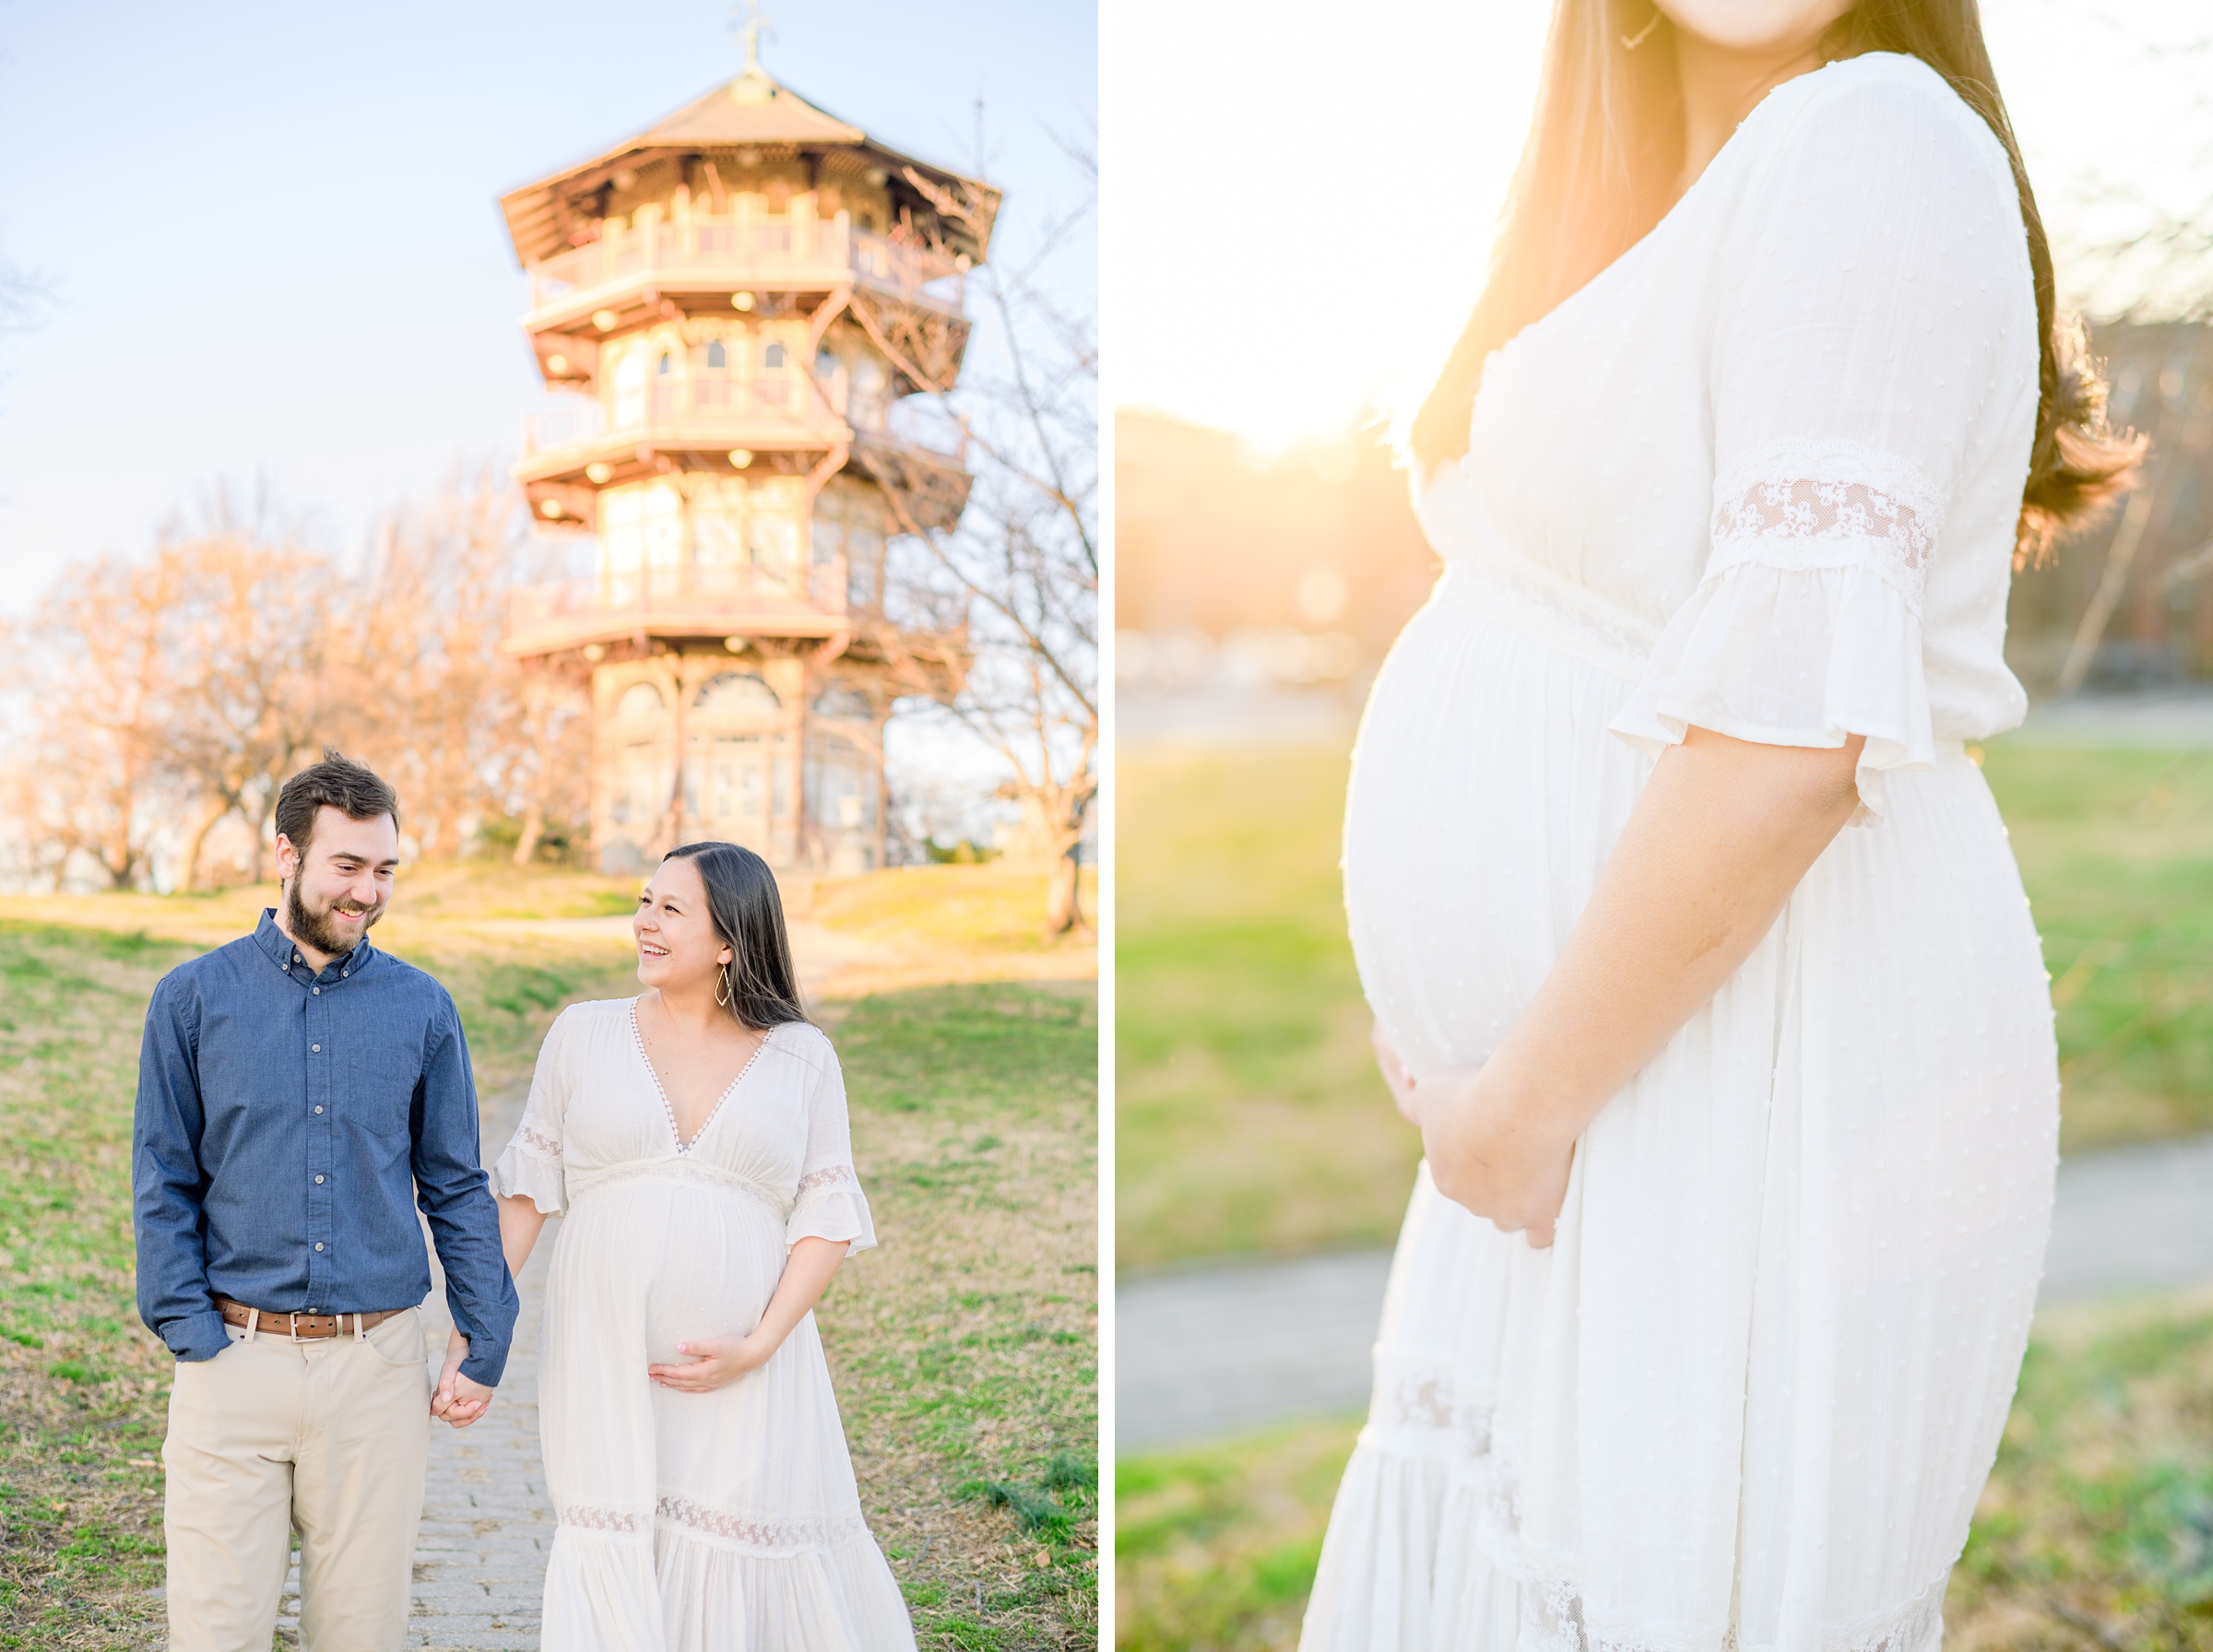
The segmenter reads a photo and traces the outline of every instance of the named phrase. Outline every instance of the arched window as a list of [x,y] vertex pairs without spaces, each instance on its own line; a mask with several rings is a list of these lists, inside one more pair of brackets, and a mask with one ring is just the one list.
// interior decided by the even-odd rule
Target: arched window
[[711,371],[725,371],[728,366],[728,352],[723,342],[718,339],[708,343],[704,354],[704,366]]
[[772,371],[781,371],[787,367],[787,356],[786,347],[780,342],[771,342],[766,346],[763,355],[763,366]]
[[714,677],[700,689],[693,703],[702,712],[762,715],[774,715],[781,710],[781,700],[760,675],[748,672],[724,672]]
[[668,376],[672,371],[672,354],[664,350],[657,359],[655,370],[657,376]]
[[654,685],[646,682],[637,682],[630,686],[621,697],[616,709],[616,715],[621,718],[640,717],[657,715],[663,709],[664,703],[661,694]]

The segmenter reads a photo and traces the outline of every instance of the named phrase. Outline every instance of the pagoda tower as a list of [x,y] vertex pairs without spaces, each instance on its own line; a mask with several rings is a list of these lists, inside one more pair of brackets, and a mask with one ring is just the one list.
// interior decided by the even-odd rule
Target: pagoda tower
[[971,485],[962,454],[902,414],[902,397],[952,387],[967,342],[964,277],[984,259],[1000,195],[988,185],[899,154],[796,95],[763,72],[749,31],[748,63],[738,77],[603,154],[503,196],[502,209],[530,289],[525,324],[544,384],[574,406],[535,422],[516,475],[541,525],[597,535],[595,576],[515,593],[503,647],[538,669],[588,687],[595,720],[590,842],[602,870],[632,871],[680,843],[719,837],[752,847],[774,866],[850,872],[884,864],[883,726],[893,698],[957,691],[968,664],[964,634],[901,628],[884,611],[886,540],[953,527]]

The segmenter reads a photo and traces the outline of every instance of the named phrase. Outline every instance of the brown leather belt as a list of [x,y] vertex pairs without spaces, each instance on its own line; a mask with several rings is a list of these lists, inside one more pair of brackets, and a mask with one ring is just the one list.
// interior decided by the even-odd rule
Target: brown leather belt
[[295,1340],[323,1339],[365,1332],[408,1309],[396,1309],[351,1314],[320,1315],[273,1312],[254,1309],[219,1294],[213,1295],[213,1303],[226,1323],[254,1330],[257,1315],[259,1332],[284,1337]]

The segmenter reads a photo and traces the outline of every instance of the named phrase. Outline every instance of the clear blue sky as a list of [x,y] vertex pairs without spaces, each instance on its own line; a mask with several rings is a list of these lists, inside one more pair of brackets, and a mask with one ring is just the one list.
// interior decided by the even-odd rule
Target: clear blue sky
[[[145,548],[166,513],[209,478],[267,473],[289,500],[319,512],[333,548],[349,549],[379,503],[429,490],[456,455],[513,454],[538,393],[517,320],[525,294],[495,203],[500,193],[607,147],[727,79],[742,63],[725,6],[707,0],[636,0],[586,6],[569,0],[389,0],[384,5],[0,2],[0,255],[42,278],[55,301],[42,328],[0,342],[0,611],[22,608],[67,558]],[[1072,186],[1049,132],[1090,139],[1096,112],[1096,19],[1085,0],[933,0],[929,4],[772,2],[764,66],[799,93],[906,151],[954,167],[973,164],[974,104],[982,99],[994,148],[987,174],[1009,192],[1000,245],[1018,243],[1033,216],[1068,200]]]

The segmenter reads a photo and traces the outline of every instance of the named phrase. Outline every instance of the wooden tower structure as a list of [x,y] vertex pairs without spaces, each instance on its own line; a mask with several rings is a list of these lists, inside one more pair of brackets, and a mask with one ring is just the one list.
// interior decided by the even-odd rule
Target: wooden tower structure
[[886,540],[953,525],[970,489],[963,454],[902,417],[901,398],[953,384],[967,340],[963,281],[985,256],[1000,194],[987,185],[897,153],[800,98],[762,71],[751,30],[746,67],[736,78],[609,151],[502,197],[507,225],[530,286],[526,328],[545,385],[574,405],[535,423],[516,474],[540,523],[597,535],[594,577],[516,592],[503,647],[545,671],[588,686],[595,723],[590,835],[597,865],[631,871],[680,843],[719,837],[751,846],[774,865],[852,872],[882,865],[885,826],[882,729],[895,697],[955,691],[968,664],[964,634],[900,628],[884,612]]

